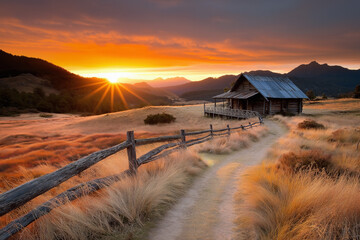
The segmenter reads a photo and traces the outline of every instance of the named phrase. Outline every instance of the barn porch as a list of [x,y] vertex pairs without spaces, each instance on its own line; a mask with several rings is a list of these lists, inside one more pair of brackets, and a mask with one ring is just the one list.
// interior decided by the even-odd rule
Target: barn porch
[[213,105],[215,106],[207,106],[204,102],[204,115],[213,117],[217,116],[233,118],[242,119],[244,119],[256,117],[261,118],[261,116],[258,112],[249,110],[235,109],[225,107],[225,105],[219,106]]

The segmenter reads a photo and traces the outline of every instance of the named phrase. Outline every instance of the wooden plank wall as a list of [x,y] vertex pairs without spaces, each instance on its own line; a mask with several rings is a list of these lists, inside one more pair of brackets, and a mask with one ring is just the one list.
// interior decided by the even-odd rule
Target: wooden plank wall
[[281,111],[288,112],[296,114],[300,113],[300,101],[303,101],[300,99],[269,99],[271,102],[271,110],[270,114],[272,115],[281,112]]
[[299,99],[289,99],[288,102],[288,112],[296,114],[300,113],[299,112]]
[[270,102],[271,100],[271,110],[270,114],[273,115],[281,111],[281,99],[269,99]]

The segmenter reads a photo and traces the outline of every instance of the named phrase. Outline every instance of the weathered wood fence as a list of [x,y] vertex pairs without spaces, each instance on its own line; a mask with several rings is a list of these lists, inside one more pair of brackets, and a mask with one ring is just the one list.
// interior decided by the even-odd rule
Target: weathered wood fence
[[[127,149],[129,165],[129,169],[121,173],[89,181],[78,185],[65,191],[37,207],[25,215],[13,221],[0,230],[0,240],[7,239],[21,230],[42,216],[50,212],[55,208],[86,195],[88,195],[98,190],[108,186],[118,181],[127,176],[136,174],[137,168],[142,165],[163,157],[175,151],[210,140],[216,136],[230,135],[232,130],[245,130],[264,123],[260,117],[258,122],[251,123],[232,128],[228,125],[225,129],[214,130],[212,126],[207,130],[192,132],[185,132],[185,130],[181,130],[179,135],[164,136],[144,139],[135,139],[134,135],[134,131],[127,131],[127,140],[119,144],[109,148],[95,152],[63,167],[55,171],[32,180],[6,192],[0,194],[0,217],[15,209],[25,204],[36,197],[59,185],[74,176],[80,173],[109,156],[114,154],[122,150]],[[153,149],[147,153],[137,158],[136,153],[136,146],[140,146],[159,142],[170,142]],[[185,139],[189,136],[203,135],[207,135],[189,140]]]

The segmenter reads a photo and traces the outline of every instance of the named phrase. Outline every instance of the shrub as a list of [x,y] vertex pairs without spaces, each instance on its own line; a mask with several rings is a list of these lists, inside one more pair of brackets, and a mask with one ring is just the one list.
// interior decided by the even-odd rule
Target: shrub
[[360,140],[360,130],[356,129],[337,129],[336,131],[332,132],[328,139],[329,142],[335,142],[345,144],[354,144],[359,142]]
[[42,113],[40,114],[39,115],[39,116],[45,118],[50,118],[54,116],[51,114],[46,113]]
[[149,124],[152,125],[162,123],[170,123],[175,121],[176,119],[175,117],[169,114],[165,113],[160,113],[162,114],[152,114],[148,115],[144,121],[145,124]]
[[311,90],[308,90],[306,93],[307,97],[311,100],[314,100],[316,97],[315,93]]
[[300,129],[325,129],[325,126],[322,124],[315,122],[317,121],[311,120],[304,120],[304,121],[299,123],[297,127]]
[[320,150],[314,149],[316,150],[312,150],[302,151],[298,153],[290,152],[282,155],[279,159],[279,167],[286,170],[290,170],[292,172],[297,172],[303,169],[313,169],[324,170],[328,173],[333,169],[333,165],[331,161],[331,155],[327,154]]

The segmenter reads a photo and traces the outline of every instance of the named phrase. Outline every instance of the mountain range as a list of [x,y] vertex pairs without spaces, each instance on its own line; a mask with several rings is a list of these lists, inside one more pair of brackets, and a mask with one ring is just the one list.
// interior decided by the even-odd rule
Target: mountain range
[[[246,72],[244,73],[248,74],[266,76],[287,76],[304,92],[312,90],[318,95],[324,94],[335,97],[341,94],[352,92],[356,86],[360,84],[360,70],[352,70],[339,66],[330,66],[327,64],[320,64],[315,61],[313,61],[308,64],[303,64],[284,74],[277,73],[266,70],[261,70]],[[174,93],[188,100],[210,100],[212,96],[224,92],[224,88],[230,88],[231,85],[240,75],[225,75],[218,78],[209,78],[196,82],[192,82],[174,87],[167,87],[165,89]]]
[[176,86],[188,83],[192,82],[191,81],[183,77],[181,77],[163,78],[160,77],[152,80],[136,79],[122,79],[123,82],[131,83],[132,84],[144,83],[144,82],[148,84],[150,86],[154,88],[162,88]]
[[[150,105],[167,105],[178,99],[177,95],[164,89],[154,88],[149,85],[118,84],[115,88],[110,88],[109,82],[105,79],[97,78],[86,78],[72,73],[60,67],[41,59],[22,56],[13,55],[0,50],[0,88],[2,95],[0,98],[0,116],[2,107],[17,107],[21,105],[21,108],[35,108],[42,111],[54,111],[55,108],[57,112],[69,111],[76,112],[89,112],[102,113],[112,111],[116,111]],[[42,90],[41,96],[29,96],[37,88]],[[18,92],[9,91],[14,88]],[[20,94],[22,92],[28,93],[28,95]],[[41,97],[45,94],[48,98]],[[64,106],[59,109],[59,105]]]
[[[65,69],[41,59],[22,56],[16,56],[0,50],[0,88],[14,88],[21,92],[30,92],[35,88],[42,88],[46,94],[55,94],[66,91],[70,92],[74,95],[85,96],[92,94],[94,98],[101,98],[104,93],[106,88],[93,93],[98,87],[107,83],[106,79],[96,78],[85,78],[70,72]],[[175,101],[180,97],[187,100],[210,100],[212,96],[223,92],[225,88],[229,88],[239,75],[226,75],[216,78],[211,77],[198,81],[191,81],[182,77],[169,78],[165,79],[159,78],[150,81],[134,80],[133,84],[119,84],[119,88],[128,102],[124,104],[121,98],[117,99],[119,105],[118,110],[122,110],[125,105],[132,107],[144,105],[170,104]],[[360,70],[352,70],[339,66],[331,66],[314,61],[308,64],[303,64],[284,74],[277,73],[265,70],[251,71],[245,73],[254,75],[275,76],[284,75],[289,77],[299,88],[305,92],[312,89],[318,95],[325,94],[329,96],[335,96],[353,91],[356,85],[360,85]]]

